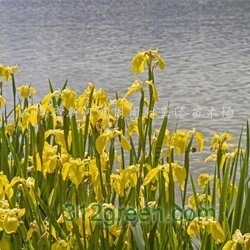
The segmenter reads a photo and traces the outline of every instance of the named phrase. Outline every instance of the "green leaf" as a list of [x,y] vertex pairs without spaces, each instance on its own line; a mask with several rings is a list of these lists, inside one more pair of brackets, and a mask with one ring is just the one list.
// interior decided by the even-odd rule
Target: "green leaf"
[[154,153],[153,160],[153,167],[156,167],[158,163],[160,156],[161,151],[164,138],[167,125],[168,120],[168,116],[166,115],[163,120],[159,134],[157,139],[156,146]]
[[237,195],[235,209],[234,214],[234,218],[233,223],[232,232],[235,232],[235,230],[241,228],[242,214],[243,206],[243,202],[245,190],[245,182],[248,169],[249,153],[249,125],[247,121],[247,135],[246,141],[247,143],[244,157],[242,166],[241,168],[239,185]]
[[143,233],[141,226],[139,222],[137,222],[135,226],[131,226],[132,233],[137,245],[138,249],[141,250],[145,250],[145,244],[144,240]]
[[51,223],[57,232],[62,238],[66,240],[67,238],[67,237],[62,229],[56,219],[51,211],[51,210],[44,202],[36,192],[33,188],[36,197],[41,207],[44,211],[46,215],[49,219]]

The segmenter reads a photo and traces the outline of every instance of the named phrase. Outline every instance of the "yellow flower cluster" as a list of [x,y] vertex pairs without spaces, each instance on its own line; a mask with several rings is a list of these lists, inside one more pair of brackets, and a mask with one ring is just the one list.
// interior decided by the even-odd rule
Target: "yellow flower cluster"
[[[102,88],[96,89],[92,83],[88,83],[85,90],[79,93],[68,87],[66,83],[61,90],[54,91],[50,82],[50,91],[38,103],[32,98],[36,93],[36,89],[30,85],[23,85],[17,88],[19,98],[17,103],[14,73],[19,68],[0,65],[0,77],[7,81],[13,78],[13,108],[7,115],[6,102],[1,84],[0,105],[1,109],[0,146],[0,229],[0,249],[50,249],[54,250],[87,249],[171,249],[192,249],[196,242],[204,248],[210,244],[212,249],[236,249],[240,246],[244,249],[249,249],[249,225],[248,214],[249,193],[248,182],[249,178],[248,169],[249,147],[246,151],[234,145],[235,139],[230,133],[215,134],[211,141],[211,154],[205,161],[214,161],[215,168],[199,175],[195,184],[192,177],[193,169],[192,163],[197,154],[192,153],[204,150],[204,135],[196,130],[177,129],[172,131],[167,128],[168,114],[164,116],[161,127],[153,123],[158,115],[154,111],[154,106],[158,99],[157,85],[154,80],[154,70],[157,66],[163,71],[166,66],[158,50],[139,51],[132,61],[133,73],[138,74],[148,70],[148,79],[144,81],[134,80],[123,95],[116,94],[115,100],[110,100],[108,95]],[[126,219],[116,220],[119,210],[132,208],[128,216],[134,215],[135,220]],[[139,109],[132,114],[135,105],[132,96],[140,93]],[[189,221],[185,217],[187,204],[195,215]],[[177,220],[170,220],[173,211],[183,213]],[[161,211],[156,216],[150,217],[148,211]],[[140,221],[140,209],[148,221]],[[231,239],[231,234],[238,227]]]
[[19,219],[25,214],[25,209],[11,208],[8,200],[13,196],[14,192],[12,187],[17,183],[21,181],[22,181],[22,179],[18,177],[13,178],[10,183],[8,180],[7,176],[2,173],[4,172],[0,172],[0,231],[4,231],[8,234],[15,233],[20,224],[21,223]]

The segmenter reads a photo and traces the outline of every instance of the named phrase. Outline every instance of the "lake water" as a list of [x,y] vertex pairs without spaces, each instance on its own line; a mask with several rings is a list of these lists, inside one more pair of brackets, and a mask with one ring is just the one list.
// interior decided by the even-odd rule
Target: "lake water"
[[[69,84],[80,92],[85,88],[87,82],[91,81],[98,87],[102,87],[113,96],[115,91],[123,93],[130,83],[139,76],[132,75],[130,63],[133,56],[137,51],[158,47],[167,64],[167,71],[156,73],[156,80],[160,96],[160,102],[157,109],[161,109],[171,101],[170,127],[175,127],[176,117],[179,116],[179,127],[191,128],[196,127],[207,135],[216,132],[230,131],[237,136],[243,124],[250,115],[250,0],[158,0],[150,1],[94,0],[90,1],[70,0],[33,0],[0,0],[0,62],[7,64],[19,64],[22,70],[22,75],[17,84],[31,83],[39,89],[38,98],[48,91],[48,78],[52,78],[55,88],[60,88],[65,80],[69,77]],[[6,85],[6,91],[11,99],[10,91]],[[139,79],[145,79],[146,75],[140,75]]]

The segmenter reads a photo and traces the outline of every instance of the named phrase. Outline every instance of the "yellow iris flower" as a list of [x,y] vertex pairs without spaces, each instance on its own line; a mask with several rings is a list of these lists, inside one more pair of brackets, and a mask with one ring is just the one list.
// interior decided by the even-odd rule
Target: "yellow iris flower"
[[93,97],[93,105],[97,107],[107,107],[108,105],[108,96],[106,92],[101,88],[99,89],[98,90],[94,92]]
[[153,67],[157,66],[162,70],[166,69],[166,65],[158,50],[156,49],[157,50],[140,51],[136,54],[132,60],[132,69],[134,74],[138,74],[144,72],[145,68],[145,65],[151,65],[153,61],[154,64]]
[[[204,203],[210,203],[211,205],[212,200],[212,196],[210,195],[201,194],[197,193],[198,202],[200,206]],[[188,204],[190,208],[196,208],[196,204],[194,195],[191,195],[188,200]]]
[[235,138],[230,134],[226,132],[220,135],[218,134],[214,134],[212,139],[211,140],[211,149],[215,151],[218,151],[216,150],[220,149],[225,152],[226,151],[230,148],[230,145],[226,142],[230,141],[234,142],[235,140]]
[[130,113],[133,106],[133,103],[124,98],[117,100],[117,107],[119,108],[120,112],[121,115],[125,117],[128,117]]
[[5,127],[5,132],[10,136],[12,136],[14,132],[15,128],[15,124],[13,123],[7,123]]
[[204,188],[209,181],[213,179],[211,175],[207,173],[203,173],[199,175],[198,180],[198,182],[197,180],[199,186],[202,188]]
[[139,90],[143,89],[147,86],[152,86],[153,93],[153,97],[154,101],[158,102],[158,92],[156,86],[156,84],[151,80],[152,81],[147,81],[143,82],[143,83],[137,80],[136,81],[135,80],[127,90],[127,92],[124,97],[125,98],[129,97],[130,96]]
[[212,219],[205,220],[207,219],[205,218],[195,218],[189,225],[187,229],[187,233],[192,237],[193,237],[197,236],[200,231],[202,230],[206,232],[207,234],[211,234],[215,241],[220,243],[224,242],[225,236],[224,232],[220,224],[216,221]]
[[[51,130],[47,130],[45,133],[45,138],[46,140],[49,136],[53,135],[55,139],[55,143],[59,146],[65,149],[66,148],[66,144],[64,134],[64,130],[58,129],[55,129]],[[67,137],[67,142],[70,148],[72,141],[72,133],[73,132],[69,131],[68,138]]]
[[36,94],[36,90],[35,88],[28,85],[23,85],[19,87],[18,90],[23,98],[27,99],[32,96]]
[[101,156],[103,154],[107,146],[109,141],[119,135],[120,137],[120,144],[123,149],[126,150],[130,151],[131,150],[131,146],[125,137],[122,133],[121,131],[117,130],[110,130],[106,129],[102,134],[100,134],[96,140],[95,145],[98,152]]
[[19,218],[21,218],[25,213],[25,209],[4,209],[0,208],[0,231],[4,230],[7,234],[15,233],[20,224],[19,222]]
[[[169,183],[169,173],[170,165],[168,164],[163,164],[165,165],[160,165],[157,167],[150,170],[145,177],[143,184],[143,185],[147,185],[153,180],[157,180],[158,182],[158,175],[162,170],[167,186]],[[183,185],[186,178],[186,170],[183,166],[182,168],[178,163],[171,163],[171,165],[174,181],[179,181],[180,184],[183,189]]]
[[237,246],[242,245],[240,246],[244,248],[242,249],[250,249],[250,233],[245,233],[243,236],[239,229],[236,229],[236,230],[232,237],[232,240],[227,241],[227,243],[223,246],[222,250],[236,250]]
[[137,119],[134,119],[130,121],[132,122],[128,125],[127,132],[128,136],[130,137],[134,134],[132,133],[136,133],[137,137],[139,134],[138,121]]
[[170,145],[173,146],[177,154],[181,155],[182,154],[186,151],[187,146],[192,136],[196,139],[197,144],[199,152],[200,151],[202,151],[204,147],[204,138],[203,134],[195,130],[190,131],[184,130],[176,130],[178,131],[174,132],[171,138]]
[[66,109],[74,108],[76,104],[77,96],[75,92],[68,88],[67,88],[63,90],[61,94],[62,101],[63,105]]
[[135,80],[127,90],[127,92],[124,97],[125,98],[129,97],[130,96],[136,92],[137,91],[141,89],[143,89],[144,86],[143,85],[139,80],[136,80],[136,82]]
[[15,71],[20,71],[19,67],[15,66],[5,66],[1,64],[0,65],[0,76],[2,76],[4,80],[9,81],[11,77],[12,73],[13,75]]
[[1,107],[6,105],[6,100],[1,94],[0,97],[0,109]]
[[70,245],[64,240],[60,240],[52,244],[51,250],[70,250]]
[[76,159],[71,158],[70,157],[69,162],[64,163],[62,170],[62,179],[64,180],[68,177],[75,185],[77,187],[80,185],[83,180],[84,176],[88,175],[88,174],[85,169],[85,165],[89,162],[86,160],[82,160],[78,158]]
[[13,194],[12,186],[14,185],[15,177],[10,183],[6,175],[5,176],[1,170],[0,175],[0,201],[5,200],[7,198],[11,198]]
[[19,122],[19,126],[23,132],[26,129],[28,129],[29,125],[33,125],[31,126],[35,127],[37,123],[38,111],[38,106],[36,105],[32,105],[25,109],[23,112],[20,116]]

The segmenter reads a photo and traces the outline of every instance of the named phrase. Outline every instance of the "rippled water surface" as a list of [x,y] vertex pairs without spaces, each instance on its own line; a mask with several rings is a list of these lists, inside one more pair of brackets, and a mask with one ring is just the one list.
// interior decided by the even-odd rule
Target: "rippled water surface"
[[[167,71],[156,73],[156,80],[160,95],[160,103],[157,108],[161,110],[171,100],[170,126],[174,127],[178,115],[180,127],[197,127],[206,134],[228,130],[238,135],[242,125],[250,113],[250,0],[158,0],[150,1],[94,0],[90,1],[70,0],[5,0],[0,0],[0,62],[7,64],[19,64],[22,69],[22,74],[19,84],[31,83],[39,89],[38,99],[48,91],[48,78],[51,78],[56,88],[61,87],[65,79],[69,78],[69,84],[80,92],[86,85],[88,81],[94,82],[96,86],[105,88],[113,97],[114,91],[123,92],[136,77],[132,75],[130,64],[131,58],[137,51],[152,48],[158,48],[167,62]],[[10,92],[7,85],[7,90],[11,99]],[[142,74],[141,79],[147,76]]]

